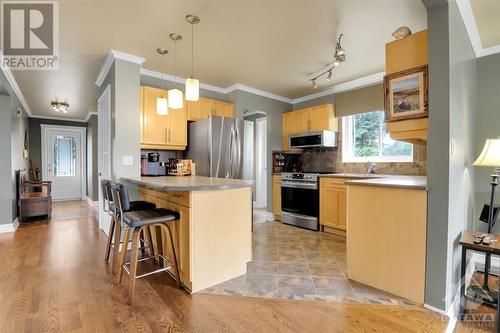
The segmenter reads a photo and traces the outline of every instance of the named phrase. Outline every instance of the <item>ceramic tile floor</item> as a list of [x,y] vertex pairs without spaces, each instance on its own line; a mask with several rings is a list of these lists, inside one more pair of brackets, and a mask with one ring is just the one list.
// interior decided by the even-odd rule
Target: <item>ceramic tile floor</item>
[[327,300],[354,303],[388,304],[403,305],[416,305],[411,302],[393,295],[348,279],[346,273],[345,238],[325,233],[315,232],[287,225],[277,222],[266,221],[258,211],[254,217],[253,248],[253,261],[248,263],[247,274],[201,291],[201,293],[269,298],[303,300]]

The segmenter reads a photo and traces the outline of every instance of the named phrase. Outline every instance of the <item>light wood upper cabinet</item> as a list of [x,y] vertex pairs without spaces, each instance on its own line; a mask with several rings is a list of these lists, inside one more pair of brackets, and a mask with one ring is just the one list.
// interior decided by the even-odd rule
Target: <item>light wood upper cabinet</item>
[[403,39],[393,41],[386,44],[386,74],[390,74],[417,67],[423,66],[428,64],[428,30],[424,30],[413,34]]
[[198,101],[194,102],[190,101],[184,101],[184,105],[182,109],[169,109],[168,115],[158,115],[156,111],[156,101],[158,97],[167,97],[167,91],[152,87],[141,86],[140,91],[140,137],[142,149],[173,150],[185,150],[187,145],[187,126],[188,120],[193,121],[205,119],[212,115],[217,116],[235,118],[235,106],[231,103],[201,97]]
[[150,87],[141,87],[142,103],[141,107],[142,129],[142,139],[141,144],[148,145],[167,145],[167,124],[168,120],[167,116],[158,115],[156,111],[156,101],[158,97],[166,96],[166,91]]
[[334,106],[331,104],[327,104],[314,107],[310,108],[309,113],[309,131],[320,131],[325,130],[338,131],[338,118],[335,117]]
[[193,121],[205,119],[212,115],[215,116],[234,118],[234,104],[222,101],[216,100],[200,97],[198,101],[194,102],[192,101],[187,102],[188,114],[188,120]]
[[[423,66],[428,64],[428,31],[424,30],[413,34],[403,39],[390,42],[386,44],[386,75],[391,74],[417,67]],[[414,144],[426,144],[428,135],[428,118],[420,118],[418,119],[409,119],[396,121],[387,123],[387,130],[393,140],[404,141]]]
[[323,228],[326,227],[338,229],[345,231],[347,230],[347,186],[344,184],[351,179],[333,178],[320,178],[320,224]]
[[289,150],[289,135],[298,134],[309,132],[323,131],[324,130],[338,131],[338,120],[335,116],[334,106],[331,103],[285,113],[283,114],[282,123],[283,147],[284,150]]
[[178,109],[169,109],[168,115],[158,115],[156,111],[156,98],[166,96],[167,91],[151,87],[144,87],[141,87],[141,140],[141,148],[146,149],[173,150],[185,150],[187,143],[187,123],[186,108]]
[[275,220],[280,221],[281,219],[281,176],[277,175],[273,175],[272,179],[272,183],[273,205],[273,212],[275,219]]

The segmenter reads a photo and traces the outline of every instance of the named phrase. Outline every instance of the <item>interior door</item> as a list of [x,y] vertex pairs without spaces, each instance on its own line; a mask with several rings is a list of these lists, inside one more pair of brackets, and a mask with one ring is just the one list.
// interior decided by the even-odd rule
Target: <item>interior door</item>
[[255,208],[262,208],[266,207],[267,203],[267,117],[263,117],[256,120],[256,186],[256,197]]
[[111,87],[108,86],[98,100],[98,173],[99,195],[99,227],[106,232],[108,232],[111,219],[108,213],[103,210],[103,196],[100,185],[102,179],[111,179]]
[[85,176],[85,148],[86,128],[65,126],[60,126],[42,125],[42,140],[43,144],[42,157],[42,173],[43,179],[52,182],[52,196],[53,200],[72,200],[81,199],[85,194],[84,188]]

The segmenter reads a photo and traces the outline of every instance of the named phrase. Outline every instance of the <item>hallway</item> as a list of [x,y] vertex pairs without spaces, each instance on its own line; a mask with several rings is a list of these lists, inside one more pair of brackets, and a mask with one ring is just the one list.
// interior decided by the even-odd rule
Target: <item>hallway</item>
[[320,301],[294,301],[210,295],[189,295],[182,290],[176,289],[174,283],[170,278],[160,275],[138,280],[136,292],[136,301],[132,307],[126,306],[125,297],[127,284],[126,279],[119,287],[112,283],[108,265],[103,263],[102,255],[105,245],[105,234],[97,228],[97,222],[91,209],[83,202],[54,203],[53,220],[48,223],[37,223],[24,226],[14,233],[0,235],[1,268],[0,275],[0,332],[43,332],[47,331],[74,332],[195,332],[243,332],[365,332],[366,328],[374,332],[443,332],[447,323],[440,316],[422,308],[385,305],[349,304]]

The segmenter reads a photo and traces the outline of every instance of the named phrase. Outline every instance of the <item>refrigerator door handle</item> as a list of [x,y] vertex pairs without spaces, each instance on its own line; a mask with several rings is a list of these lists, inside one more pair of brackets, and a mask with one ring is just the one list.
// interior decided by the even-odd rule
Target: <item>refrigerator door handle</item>
[[233,171],[235,161],[234,160],[235,156],[234,152],[235,144],[235,132],[234,127],[231,127],[230,138],[229,157],[229,165],[227,178],[233,178],[233,174],[234,170]]
[[241,162],[242,155],[241,151],[242,149],[242,145],[241,134],[238,125],[238,120],[236,120],[235,127],[236,142],[235,149],[236,158],[235,169],[235,178],[240,178]]

